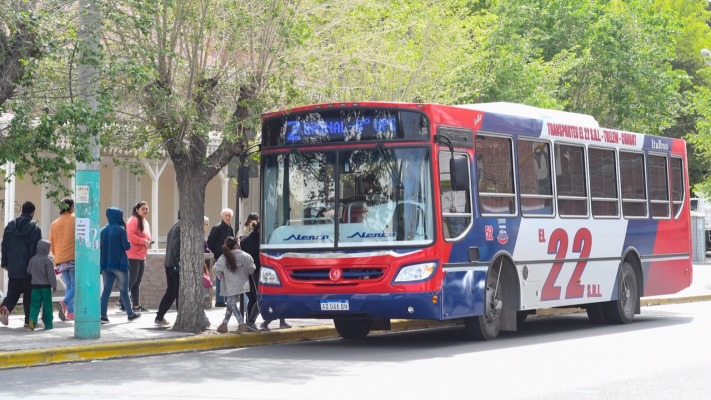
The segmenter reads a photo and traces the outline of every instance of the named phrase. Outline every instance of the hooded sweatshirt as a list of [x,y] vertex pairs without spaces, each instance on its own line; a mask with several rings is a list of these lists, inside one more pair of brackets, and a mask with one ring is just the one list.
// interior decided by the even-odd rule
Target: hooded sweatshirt
[[129,267],[126,251],[130,249],[130,244],[125,230],[123,224],[123,213],[121,209],[113,207],[108,207],[106,213],[108,224],[101,229],[100,236],[100,270],[112,269],[128,271]]
[[56,276],[54,272],[54,265],[51,259],[49,258],[50,242],[46,240],[40,240],[37,245],[36,254],[31,258],[26,272],[31,275],[31,286],[50,287],[56,290],[57,283]]
[[1,246],[2,268],[8,269],[8,278],[13,279],[28,279],[27,269],[29,261],[36,253],[37,244],[41,238],[41,230],[32,219],[30,214],[24,214],[9,223],[5,228]]

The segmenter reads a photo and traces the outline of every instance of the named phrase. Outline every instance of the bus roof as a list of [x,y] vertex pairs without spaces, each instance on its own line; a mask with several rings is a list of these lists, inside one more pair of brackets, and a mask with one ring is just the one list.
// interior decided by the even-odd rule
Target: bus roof
[[584,114],[540,108],[522,104],[503,102],[494,102],[490,103],[482,103],[458,105],[456,107],[479,111],[536,119],[572,125],[599,128],[599,124],[594,117]]

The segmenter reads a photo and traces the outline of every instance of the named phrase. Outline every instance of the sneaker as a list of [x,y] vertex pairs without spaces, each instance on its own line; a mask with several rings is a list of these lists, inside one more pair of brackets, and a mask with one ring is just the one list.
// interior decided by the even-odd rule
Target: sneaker
[[141,305],[137,305],[139,306],[134,306],[133,309],[135,311],[146,312],[150,311],[149,310],[145,308]]
[[9,313],[6,307],[5,306],[1,306],[3,307],[0,307],[0,323],[7,326],[9,321],[8,322],[8,317]]
[[239,323],[237,330],[233,333],[239,334],[247,332],[248,329],[246,324],[245,323],[241,323],[240,325]]
[[36,330],[35,329],[35,325],[34,321],[30,321],[28,325],[28,328],[32,331]]
[[285,322],[287,321],[281,321],[280,324],[279,328],[282,329],[288,329],[292,327],[292,326],[287,323]]
[[65,321],[66,319],[67,308],[66,303],[63,302],[65,301],[61,301],[57,303],[56,304],[56,308],[58,312],[58,316],[61,321]]
[[103,326],[103,324],[109,324],[110,322],[108,318],[106,317],[102,317],[100,318],[100,322]]
[[261,330],[267,332],[272,330],[269,327],[267,322],[262,322],[260,325]]
[[29,323],[25,323],[23,326],[23,327],[28,328],[29,328]]
[[75,317],[75,314],[70,312],[67,312],[66,315],[66,319],[69,321],[74,321]]
[[154,321],[155,325],[166,326],[170,325],[170,323],[166,320],[163,318],[164,319],[160,319],[156,318]]
[[240,325],[244,325],[246,330],[253,332],[260,332],[260,331],[256,326],[256,325],[252,323],[253,324],[248,323],[246,324],[242,324]]
[[141,313],[139,312],[134,312],[132,315],[128,316],[128,320],[129,322],[139,318],[141,317]]
[[217,329],[217,332],[222,333],[227,333],[228,331],[227,324],[223,323],[219,325]]
[[115,303],[115,308],[121,310],[121,311],[125,311],[125,309],[123,305],[120,300]]

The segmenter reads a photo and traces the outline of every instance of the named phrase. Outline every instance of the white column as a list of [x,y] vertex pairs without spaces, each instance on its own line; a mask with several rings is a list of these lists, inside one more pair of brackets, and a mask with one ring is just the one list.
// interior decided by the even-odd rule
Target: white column
[[[5,164],[5,177],[6,181],[5,188],[5,197],[4,218],[5,226],[15,218],[14,212],[15,196],[16,190],[15,167],[14,163],[9,162]],[[3,298],[8,284],[8,277],[7,272],[3,269]],[[4,229],[3,225],[2,229]]]
[[151,214],[151,236],[154,241],[151,250],[156,251],[158,248],[158,234],[159,230],[158,227],[159,203],[159,196],[158,192],[159,186],[159,179],[163,172],[168,162],[168,158],[161,160],[142,160],[142,164],[151,178],[151,204],[150,202]]

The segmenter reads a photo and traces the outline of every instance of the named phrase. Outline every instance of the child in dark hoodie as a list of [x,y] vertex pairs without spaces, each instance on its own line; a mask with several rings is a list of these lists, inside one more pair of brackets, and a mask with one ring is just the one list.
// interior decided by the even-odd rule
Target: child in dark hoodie
[[36,253],[30,260],[28,265],[27,272],[31,277],[31,300],[29,322],[29,329],[34,331],[37,324],[37,319],[41,308],[43,312],[42,320],[46,330],[53,329],[53,319],[52,292],[56,291],[57,282],[54,270],[54,262],[49,258],[50,242],[46,240],[40,240],[37,245],[37,249]]

